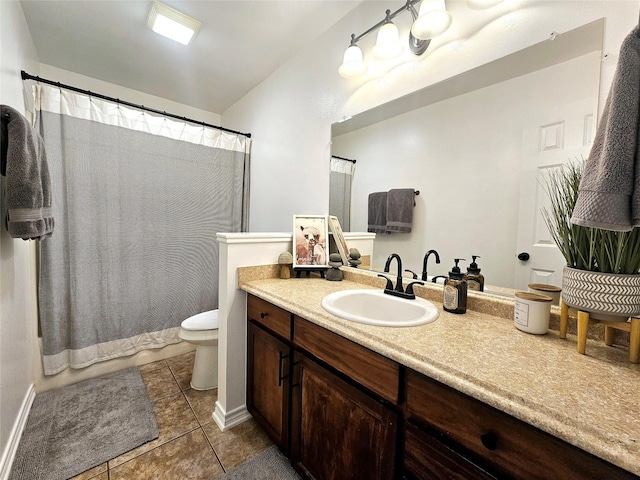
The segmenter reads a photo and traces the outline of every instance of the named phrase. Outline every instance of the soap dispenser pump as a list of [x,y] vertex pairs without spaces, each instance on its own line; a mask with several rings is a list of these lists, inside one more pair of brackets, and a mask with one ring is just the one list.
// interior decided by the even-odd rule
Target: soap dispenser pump
[[458,258],[454,259],[455,265],[449,273],[449,277],[445,283],[443,291],[443,307],[445,311],[457,314],[461,314],[466,312],[467,298],[467,282],[464,278],[464,274],[462,273],[458,264],[462,259]]
[[484,276],[480,272],[481,270],[478,266],[476,262],[476,258],[480,258],[480,256],[472,255],[472,262],[467,269],[467,272],[464,277],[467,280],[468,290],[484,291]]

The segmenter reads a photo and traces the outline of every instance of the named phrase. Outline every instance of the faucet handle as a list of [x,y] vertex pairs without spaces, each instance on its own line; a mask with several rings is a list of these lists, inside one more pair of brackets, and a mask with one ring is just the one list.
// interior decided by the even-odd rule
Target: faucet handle
[[385,279],[387,283],[386,282],[385,290],[393,290],[393,286],[392,282],[389,278],[384,275],[380,274],[377,275],[377,276]]
[[405,292],[406,294],[410,295],[414,295],[413,285],[416,284],[420,285],[424,285],[424,282],[420,281],[414,281],[407,285]]
[[412,274],[412,278],[415,280],[419,279],[418,278],[418,274],[413,271],[409,269],[405,269],[404,271]]

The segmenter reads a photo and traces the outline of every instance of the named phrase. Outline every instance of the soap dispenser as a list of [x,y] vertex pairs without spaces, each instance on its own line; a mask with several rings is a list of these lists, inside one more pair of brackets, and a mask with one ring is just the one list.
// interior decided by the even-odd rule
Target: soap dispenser
[[467,282],[464,278],[464,274],[462,273],[458,264],[459,261],[465,259],[454,259],[455,265],[449,273],[449,277],[446,281],[443,291],[443,307],[445,311],[457,314],[461,314],[466,312],[467,298]]
[[467,272],[464,276],[468,286],[468,290],[484,291],[484,276],[480,272],[481,270],[478,266],[476,262],[476,258],[480,258],[480,256],[472,255],[472,262],[467,269]]

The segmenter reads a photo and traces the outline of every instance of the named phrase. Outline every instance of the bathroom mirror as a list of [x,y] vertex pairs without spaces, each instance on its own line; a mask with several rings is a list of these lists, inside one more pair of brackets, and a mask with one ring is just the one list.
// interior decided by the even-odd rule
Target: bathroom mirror
[[455,257],[467,260],[459,262],[464,272],[475,254],[487,284],[505,288],[526,289],[527,283],[555,283],[541,279],[548,273],[562,268],[562,256],[553,256],[548,272],[543,268],[534,271],[518,258],[519,249],[539,247],[555,248],[538,211],[547,200],[537,177],[543,163],[545,168],[587,157],[595,132],[598,104],[604,23],[602,19],[561,35],[554,34],[546,41],[360,114],[347,121],[332,125],[332,154],[357,160],[351,186],[351,225],[343,225],[344,231],[367,231],[367,200],[370,193],[398,188],[412,188],[419,191],[413,211],[413,228],[410,234],[377,234],[371,265],[381,267],[389,253],[401,254],[404,267],[421,274],[424,254],[431,248],[439,251],[441,263],[436,264],[432,255],[429,260],[428,271],[429,276],[448,275]]

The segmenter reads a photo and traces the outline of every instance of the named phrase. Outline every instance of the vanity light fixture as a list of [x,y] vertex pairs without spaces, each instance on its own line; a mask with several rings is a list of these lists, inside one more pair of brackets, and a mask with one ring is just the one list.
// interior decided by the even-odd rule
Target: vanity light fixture
[[188,45],[200,27],[200,22],[158,2],[154,2],[148,19],[148,26],[155,32],[184,45]]
[[[420,0],[407,0],[405,5],[394,12],[387,10],[384,19],[358,36],[352,33],[350,45],[344,53],[343,63],[339,69],[339,74],[346,78],[352,78],[363,74],[368,70],[363,58],[362,50],[356,45],[360,40],[370,33],[379,29],[376,45],[373,50],[374,55],[380,59],[389,59],[397,57],[402,54],[403,48],[399,38],[398,30],[392,20],[402,12],[407,11],[411,13],[414,22],[420,19],[414,7]],[[412,32],[409,38],[410,50],[416,55],[421,55],[428,47],[430,40],[417,38]],[[425,3],[429,0],[421,0]]]

